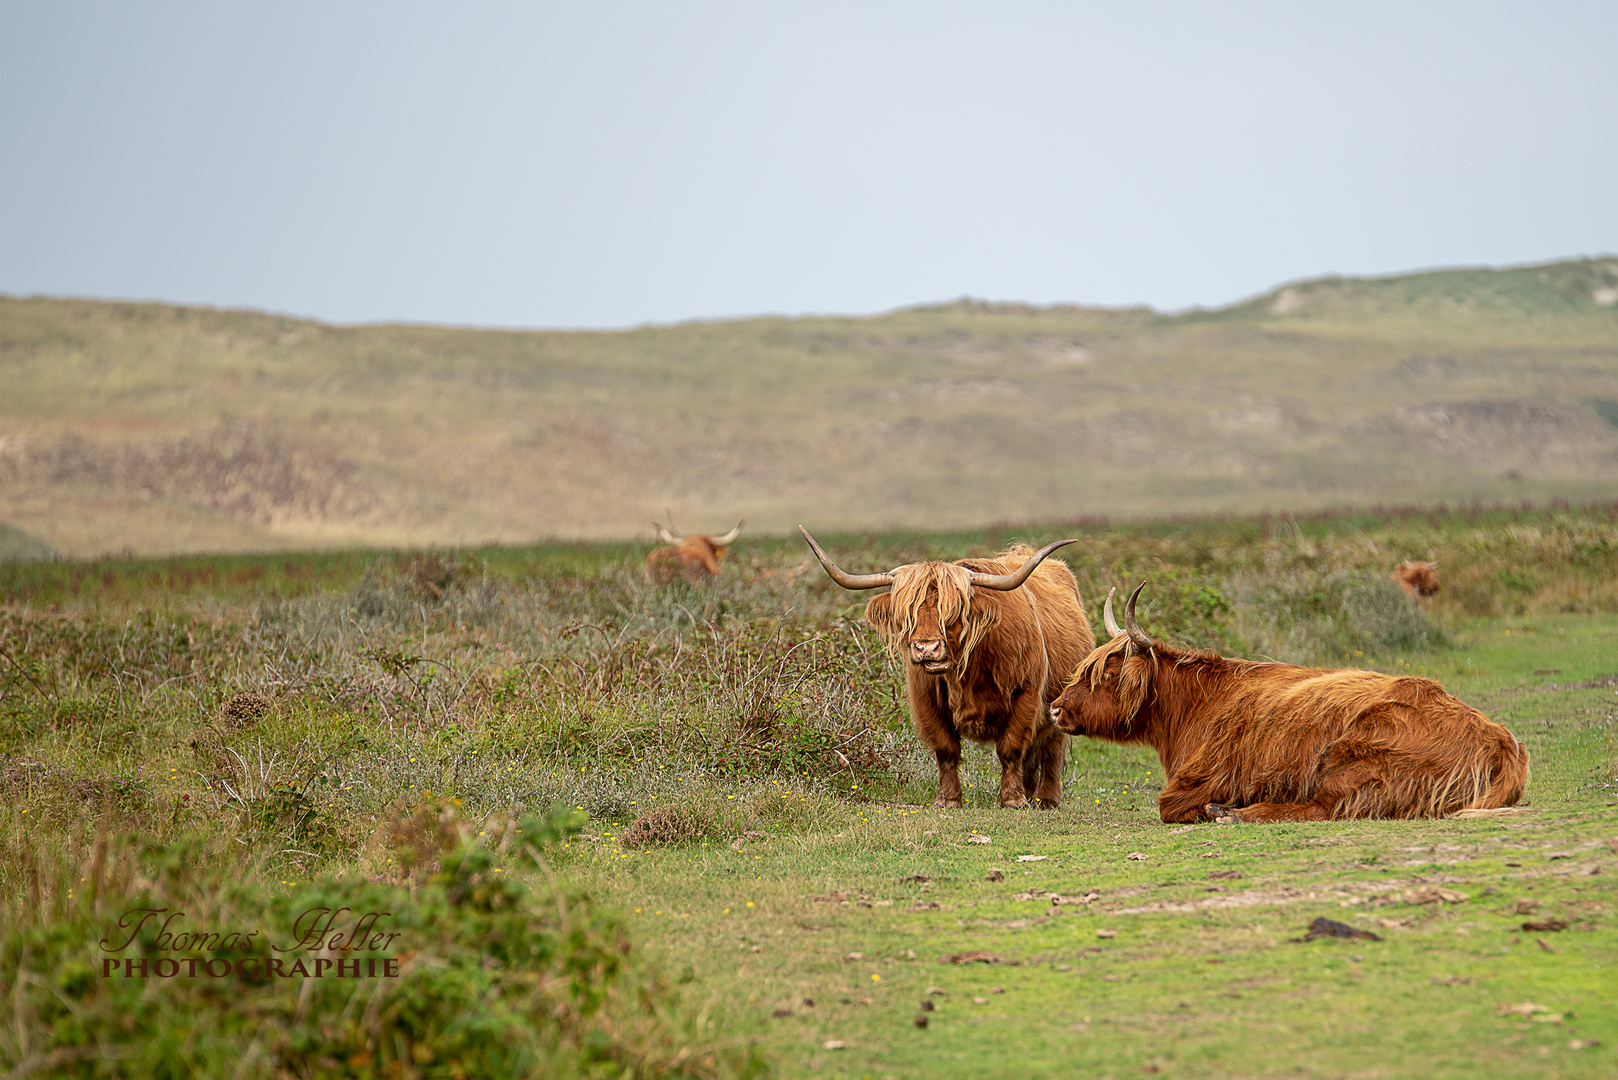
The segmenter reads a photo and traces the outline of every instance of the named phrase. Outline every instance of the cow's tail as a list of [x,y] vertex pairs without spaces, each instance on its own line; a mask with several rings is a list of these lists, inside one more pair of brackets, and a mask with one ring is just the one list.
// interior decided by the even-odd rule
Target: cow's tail
[[1458,786],[1451,796],[1470,795],[1463,804],[1455,805],[1449,800],[1437,816],[1446,816],[1462,809],[1492,809],[1516,805],[1522,798],[1530,775],[1529,758],[1526,747],[1502,727],[1493,742],[1485,745],[1470,769],[1470,782]]

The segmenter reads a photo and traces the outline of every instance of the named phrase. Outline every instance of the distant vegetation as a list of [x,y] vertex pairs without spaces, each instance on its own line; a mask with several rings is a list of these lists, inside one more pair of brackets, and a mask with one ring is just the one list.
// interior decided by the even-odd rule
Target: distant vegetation
[[0,557],[452,544],[649,535],[648,519],[672,509],[677,530],[722,529],[746,515],[751,533],[783,535],[801,520],[825,529],[970,528],[986,524],[1430,503],[1589,501],[1618,492],[1618,257],[1532,267],[1302,282],[1223,310],[1180,313],[958,302],[864,318],[767,318],[601,332],[487,331],[399,325],[340,327],[250,312],[44,299],[0,298]]
[[[68,827],[85,799],[111,798],[142,816],[184,794],[218,813],[239,810],[269,844],[313,850],[314,865],[366,856],[374,816],[413,791],[446,791],[489,811],[516,798],[532,806],[559,800],[598,817],[634,817],[652,796],[668,797],[701,777],[789,777],[810,788],[838,774],[919,801],[932,775],[910,736],[901,686],[872,632],[859,621],[864,599],[832,586],[800,543],[743,540],[715,585],[649,585],[636,547],[618,545],[27,563],[0,565],[0,752],[44,765],[10,766],[0,779],[41,798],[41,811]],[[1034,530],[1020,535],[1038,544],[1065,533],[1081,537],[1063,553],[1093,614],[1110,586],[1150,581],[1139,610],[1149,632],[1227,653],[1310,664],[1385,667],[1444,652],[1455,629],[1478,617],[1618,613],[1618,505],[1552,511],[1427,514],[1390,518],[1249,519]],[[846,568],[878,569],[925,557],[991,553],[1014,537],[981,533],[822,537]],[[1437,558],[1445,582],[1430,610],[1410,603],[1386,575],[1399,560]],[[309,817],[268,811],[284,781],[321,804]],[[249,747],[273,730],[271,764],[250,765]],[[254,712],[226,707],[242,693],[271,704]],[[723,813],[698,831],[726,828]]]

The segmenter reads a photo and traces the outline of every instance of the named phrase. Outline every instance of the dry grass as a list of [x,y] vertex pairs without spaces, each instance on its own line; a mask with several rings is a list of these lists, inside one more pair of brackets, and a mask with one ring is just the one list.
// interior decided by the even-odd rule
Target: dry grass
[[[474,331],[402,326],[343,328],[245,312],[0,298],[0,520],[61,553],[285,550],[308,546],[457,544],[646,534],[647,521],[672,506],[682,529],[714,528],[746,515],[753,533],[783,534],[805,519],[825,528],[968,527],[990,522],[1417,502],[1611,497],[1618,454],[1618,310],[1593,302],[1594,290],[1618,282],[1618,261],[1605,259],[1507,271],[1446,272],[1383,280],[1310,282],[1225,311],[1181,314],[960,303],[858,319],[768,319],[596,333]],[[29,549],[0,537],[0,551]]]

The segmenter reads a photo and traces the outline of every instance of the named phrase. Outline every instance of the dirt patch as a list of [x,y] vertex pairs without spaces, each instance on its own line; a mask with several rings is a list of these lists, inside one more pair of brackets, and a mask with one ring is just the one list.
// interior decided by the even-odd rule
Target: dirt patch
[[1563,684],[1549,683],[1534,687],[1503,688],[1509,691],[1514,692],[1543,693],[1576,690],[1606,688],[1618,688],[1618,675],[1610,675],[1580,682]]
[[1308,941],[1323,937],[1380,941],[1381,937],[1373,932],[1363,930],[1341,922],[1321,917],[1312,921],[1302,941]]
[[1433,894],[1433,902],[1444,901],[1445,895],[1463,896],[1450,890],[1434,888],[1432,877],[1419,882],[1401,881],[1368,881],[1346,882],[1315,888],[1283,886],[1223,893],[1203,898],[1180,901],[1164,901],[1128,907],[1106,909],[1108,914],[1126,915],[1162,912],[1181,913],[1284,905],[1301,902],[1333,902],[1343,907],[1430,902],[1408,898]]

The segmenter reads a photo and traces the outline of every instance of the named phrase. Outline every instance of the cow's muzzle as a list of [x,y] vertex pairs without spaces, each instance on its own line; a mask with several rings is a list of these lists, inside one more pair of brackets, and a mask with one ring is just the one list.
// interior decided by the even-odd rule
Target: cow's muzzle
[[943,640],[928,640],[926,641],[913,641],[911,645],[911,661],[929,674],[941,674],[949,669],[949,656],[946,644]]

